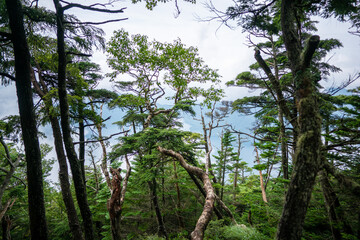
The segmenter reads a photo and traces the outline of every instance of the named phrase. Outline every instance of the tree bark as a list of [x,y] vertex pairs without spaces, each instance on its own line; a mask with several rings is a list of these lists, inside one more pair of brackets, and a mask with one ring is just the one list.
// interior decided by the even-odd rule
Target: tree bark
[[341,231],[347,234],[353,235],[354,233],[351,227],[345,217],[344,212],[342,208],[339,200],[333,188],[330,183],[329,179],[325,171],[323,169],[320,173],[320,181],[328,213],[330,225],[332,230],[333,238],[337,240],[338,239],[342,239]]
[[25,149],[27,171],[28,189],[28,198],[30,223],[31,239],[42,240],[48,239],[48,232],[45,214],[42,171],[41,154],[39,145],[37,128],[32,95],[30,72],[30,56],[23,23],[23,15],[21,3],[19,0],[6,0],[6,4],[10,25],[12,42],[14,48],[16,80],[16,86],[18,99],[18,103],[21,123],[22,133]]
[[180,165],[188,171],[199,177],[203,181],[204,187],[206,193],[206,197],[204,206],[203,211],[198,220],[195,228],[191,234],[191,239],[196,240],[200,240],[204,238],[204,232],[207,226],[211,219],[211,217],[214,207],[214,203],[216,196],[209,177],[207,173],[200,168],[187,164],[185,160],[181,154],[177,153],[172,150],[168,150],[163,148],[159,146],[158,149],[163,154],[170,156],[179,161]]
[[239,166],[241,150],[241,136],[242,135],[238,134],[238,143],[237,156],[235,166],[234,176],[234,180],[233,184],[234,192],[233,197],[235,201],[236,198],[236,192],[238,179],[239,173]]
[[[260,185],[262,194],[262,198],[265,203],[268,203],[266,195],[266,191],[265,190],[263,177],[262,172],[263,171],[259,170],[260,181]],[[256,157],[257,163],[260,164],[260,161],[258,151],[256,146],[255,145]]]
[[84,182],[85,186],[86,185],[85,166],[85,128],[83,119],[83,113],[82,108],[83,107],[79,106],[79,143],[79,159],[82,175]]
[[[76,210],[71,191],[69,179],[68,169],[61,131],[60,125],[57,117],[52,114],[50,110],[53,106],[52,99],[47,99],[49,100],[45,100],[45,110],[50,120],[50,122],[53,132],[55,150],[57,157],[59,165],[59,177],[62,197],[64,202],[67,214],[69,226],[74,240],[80,240],[84,239],[82,230],[79,221]],[[48,90],[44,84],[40,84],[44,87],[42,89],[36,80],[35,76],[32,71],[32,80],[35,92],[43,99],[48,92]],[[39,81],[43,81],[41,71],[41,69],[38,69],[39,73],[38,75]]]
[[336,207],[339,207],[339,203],[337,198],[335,194],[332,190],[331,186],[326,175],[324,171],[320,171],[320,181],[325,201],[328,214],[329,221],[332,234],[334,240],[340,240],[342,239],[341,232],[339,228],[340,226],[336,212]]
[[[212,176],[212,180],[214,183],[215,184],[218,182],[216,177],[212,169],[211,156],[212,149],[211,138],[214,123],[213,122],[213,112],[215,108],[215,104],[212,108],[211,122],[209,124],[209,128],[206,128],[205,119],[203,114],[201,111],[201,120],[203,128],[204,140],[205,151],[206,157],[206,171],[208,171]],[[219,194],[219,189],[215,187],[215,191],[218,196]]]
[[2,223],[2,239],[5,240],[11,240],[11,235],[10,233],[12,222],[9,216],[6,215],[1,221]]
[[280,107],[278,116],[280,125],[280,132],[281,150],[281,164],[283,172],[283,178],[285,179],[289,179],[288,172],[288,163],[287,144],[286,135],[282,109]]
[[[195,176],[194,174],[186,169],[190,177],[193,181],[205,199],[206,199],[206,193],[196,177]],[[219,220],[224,218],[223,217],[222,214],[216,206],[214,206],[214,211],[216,215]]]
[[175,186],[177,194],[177,199],[176,204],[177,210],[176,210],[180,227],[183,228],[184,228],[184,223],[183,218],[180,213],[181,207],[181,203],[180,190],[178,182],[178,178],[176,165],[176,161],[174,159],[173,164],[174,173],[175,181]]
[[293,77],[297,87],[296,96],[297,99],[296,104],[298,111],[299,136],[297,142],[296,151],[294,161],[294,167],[292,176],[286,196],[285,203],[279,223],[276,239],[296,240],[301,239],[302,229],[315,180],[320,167],[321,161],[320,153],[321,147],[321,119],[317,102],[315,85],[309,67],[312,56],[318,46],[319,40],[318,36],[311,36],[302,54],[302,50],[300,42],[300,35],[298,37],[295,25],[296,21],[296,1],[288,0],[283,0],[281,4],[281,23],[284,41]]
[[115,240],[121,239],[121,217],[123,204],[125,199],[125,195],[127,188],[128,181],[131,173],[131,167],[128,160],[127,156],[125,156],[127,171],[124,179],[123,180],[120,174],[122,169],[117,169],[109,168],[112,175],[111,186],[111,197],[108,201],[108,205],[107,205],[109,213],[110,218],[112,235],[112,239]]
[[161,237],[165,237],[166,239],[168,238],[163,219],[160,208],[157,193],[157,183],[155,177],[150,181],[148,181],[148,187],[149,185],[151,199],[153,204],[156,215],[157,220],[158,224],[158,235]]
[[86,187],[81,168],[80,163],[76,154],[71,134],[69,115],[69,107],[67,98],[66,83],[66,56],[65,52],[64,29],[64,14],[63,9],[58,0],[54,0],[57,16],[57,32],[58,58],[58,89],[60,106],[61,124],[66,152],[69,160],[73,178],[77,200],[83,220],[85,236],[85,240],[93,240],[94,236],[92,216],[87,199]]

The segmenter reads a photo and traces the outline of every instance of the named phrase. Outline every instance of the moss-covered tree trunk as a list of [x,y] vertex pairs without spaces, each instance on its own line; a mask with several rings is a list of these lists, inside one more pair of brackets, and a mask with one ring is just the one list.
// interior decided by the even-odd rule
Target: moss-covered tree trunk
[[297,22],[297,2],[290,0],[283,0],[281,4],[281,22],[283,37],[292,73],[296,86],[296,103],[298,114],[299,136],[297,140],[293,172],[287,193],[284,206],[278,227],[277,235],[276,239],[289,240],[294,240],[301,239],[302,229],[315,180],[320,167],[321,159],[320,153],[321,147],[321,118],[319,114],[319,109],[317,101],[317,91],[315,85],[314,79],[309,68],[311,60],[320,40],[318,36],[311,36],[306,46],[303,51],[301,44],[301,36],[298,35]]
[[48,239],[47,225],[46,221],[44,200],[43,183],[42,170],[41,155],[38,138],[38,134],[33,102],[31,85],[30,70],[30,56],[23,23],[23,14],[21,2],[18,0],[6,0],[6,5],[10,23],[11,35],[14,50],[15,62],[15,71],[16,85],[23,141],[24,141],[26,159],[28,188],[28,203],[30,222],[31,239],[42,240]]

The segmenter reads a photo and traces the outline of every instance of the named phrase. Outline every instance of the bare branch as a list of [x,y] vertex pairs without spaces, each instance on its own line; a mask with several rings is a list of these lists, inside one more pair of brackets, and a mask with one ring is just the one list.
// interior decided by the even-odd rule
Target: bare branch
[[131,130],[128,130],[120,132],[113,134],[112,134],[108,137],[97,140],[92,140],[84,141],[74,142],[74,146],[75,144],[86,143],[84,144],[91,143],[102,142],[108,140],[117,135],[118,135],[129,132]]
[[16,78],[13,76],[7,73],[1,72],[0,71],[0,76],[3,76],[8,78],[13,81],[16,81]]
[[126,20],[129,18],[123,18],[119,19],[116,19],[108,20],[100,22],[72,22],[64,21],[64,23],[69,24],[85,25],[99,25],[113,22],[117,22]]
[[93,56],[90,54],[80,53],[69,51],[65,53],[68,55],[74,55],[79,56],[89,57]]
[[67,5],[63,7],[63,9],[64,11],[72,8],[78,8],[86,10],[96,11],[96,12],[113,13],[123,13],[126,8],[116,9],[118,10],[112,10],[104,8],[103,9],[99,8],[95,8],[94,5],[87,6],[79,4],[74,3],[70,3],[66,1],[61,0],[60,2],[66,3]]
[[277,142],[273,140],[274,139],[264,138],[259,138],[255,136],[248,133],[247,133],[240,131],[234,129],[232,125],[229,125],[231,129],[231,133],[236,133],[245,135],[250,137],[259,141],[268,141]]
[[9,150],[7,145],[4,141],[2,137],[0,137],[0,142],[1,144],[4,148],[6,156],[6,158],[9,163],[11,167],[11,168],[15,168],[15,167],[12,161],[11,162],[11,158]]

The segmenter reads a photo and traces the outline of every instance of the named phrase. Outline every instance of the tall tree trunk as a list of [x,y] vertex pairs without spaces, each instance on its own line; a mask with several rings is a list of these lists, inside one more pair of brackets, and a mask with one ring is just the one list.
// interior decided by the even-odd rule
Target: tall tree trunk
[[87,194],[80,163],[76,154],[72,139],[69,116],[69,107],[67,98],[66,83],[66,56],[65,52],[64,29],[64,12],[58,0],[54,0],[57,14],[57,32],[58,58],[58,89],[60,106],[61,124],[66,152],[69,160],[73,178],[77,200],[83,220],[85,236],[85,239],[89,240],[93,240],[94,236],[92,216],[87,199]]
[[242,135],[238,134],[238,143],[237,156],[235,164],[234,179],[233,185],[234,191],[234,193],[233,197],[235,201],[236,198],[236,193],[237,185],[239,174],[239,166],[241,150],[241,136]]
[[178,182],[178,178],[176,164],[175,159],[173,162],[174,175],[175,179],[175,186],[177,194],[177,199],[176,204],[177,210],[176,208],[179,224],[181,228],[184,228],[184,223],[182,215],[180,213],[181,207],[181,203],[180,190]]
[[84,126],[83,113],[81,105],[79,108],[79,159],[82,175],[84,182],[85,186],[86,184],[85,171],[85,128]]
[[15,58],[16,85],[23,140],[24,142],[26,159],[28,187],[28,203],[30,222],[31,239],[42,240],[48,239],[48,233],[45,212],[42,171],[41,154],[39,144],[32,94],[30,74],[30,56],[23,23],[23,15],[21,2],[18,0],[6,0],[6,5],[9,19]]
[[284,41],[293,77],[297,88],[296,95],[297,100],[296,104],[298,111],[299,135],[296,148],[293,173],[286,196],[285,203],[279,223],[276,239],[296,240],[301,239],[302,229],[315,180],[321,163],[320,151],[321,149],[321,119],[317,102],[316,91],[313,77],[309,69],[312,57],[320,41],[319,36],[313,36],[309,38],[307,45],[302,52],[300,36],[297,35],[296,26],[296,20],[297,2],[292,0],[283,0],[281,3],[281,23]]
[[[211,156],[212,149],[211,138],[213,126],[213,113],[211,116],[211,121],[209,124],[209,128],[206,127],[205,120],[203,113],[201,111],[201,120],[203,128],[204,142],[206,158],[206,171],[208,171],[212,176],[212,180],[214,183],[215,184],[218,182],[216,177],[212,169]],[[218,196],[219,194],[219,189],[215,187],[215,191]],[[215,108],[215,104],[212,109],[212,113],[213,112]]]
[[214,203],[216,196],[210,180],[209,175],[205,171],[200,168],[187,164],[185,160],[181,154],[177,153],[172,150],[168,150],[161,147],[157,147],[159,151],[164,154],[170,156],[179,161],[180,165],[188,171],[199,177],[203,181],[204,187],[206,193],[206,197],[204,206],[203,211],[198,220],[196,226],[194,230],[191,234],[191,239],[196,240],[200,240],[204,238],[204,232],[207,226],[211,219],[212,214],[214,207]]
[[224,189],[225,185],[225,180],[226,168],[227,152],[227,146],[224,146],[224,148],[222,150],[224,154],[222,162],[222,166],[221,183],[222,189],[221,187],[220,199],[223,200]]
[[279,111],[278,115],[280,126],[280,132],[281,150],[281,163],[283,174],[283,178],[285,179],[289,179],[288,172],[288,162],[287,145],[286,134],[285,130],[285,126],[283,116],[283,112],[281,108],[279,106]]
[[158,234],[160,237],[164,237],[167,239],[168,237],[166,232],[164,223],[160,208],[157,193],[157,183],[155,178],[154,178],[150,181],[148,181],[148,185],[150,190],[150,194],[151,198],[155,211],[158,224]]
[[[55,149],[57,156],[59,164],[59,177],[61,189],[62,197],[65,204],[66,209],[68,218],[69,226],[73,236],[73,240],[79,240],[84,239],[82,230],[80,225],[72,195],[69,180],[68,169],[65,152],[63,146],[61,131],[59,123],[57,118],[53,116],[48,112],[53,132],[54,141]],[[48,107],[46,110],[49,111]]]
[[[127,154],[125,157],[127,171],[124,179],[122,179],[121,175],[121,169],[115,169],[109,168],[112,175],[112,179],[110,179],[107,163],[107,152],[105,144],[103,140],[102,129],[102,123],[95,123],[98,133],[98,137],[102,151],[101,169],[105,177],[106,182],[111,194],[111,196],[107,203],[107,208],[109,213],[112,235],[113,240],[121,239],[121,216],[127,188],[128,181],[131,173],[131,166]],[[103,103],[100,107],[100,118],[102,115]],[[95,109],[93,104],[91,104],[92,111],[96,110]]]
[[[60,125],[57,117],[53,115],[50,111],[51,108],[53,108],[53,103],[51,98],[45,101],[45,109],[46,113],[50,120],[50,122],[53,132],[54,144],[57,157],[59,165],[59,177],[62,196],[65,206],[67,214],[69,226],[74,240],[80,240],[84,239],[82,231],[77,214],[71,191],[65,152],[63,145],[63,140]],[[39,81],[42,83],[43,89],[41,89],[40,84],[36,80],[34,73],[32,71],[32,80],[35,92],[43,99],[48,92],[48,91],[42,77],[41,71],[39,67],[38,68],[39,73],[38,76]]]

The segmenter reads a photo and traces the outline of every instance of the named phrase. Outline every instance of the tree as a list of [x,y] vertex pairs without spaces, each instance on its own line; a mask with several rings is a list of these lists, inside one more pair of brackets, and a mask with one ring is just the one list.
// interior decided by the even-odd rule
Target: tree
[[221,142],[221,148],[218,152],[218,156],[214,156],[217,160],[217,165],[218,179],[220,180],[221,188],[220,194],[219,196],[221,200],[223,200],[224,192],[225,185],[226,173],[229,170],[230,164],[234,159],[236,154],[232,145],[235,140],[235,139],[231,134],[230,130],[225,130],[225,133],[222,133]]
[[295,154],[295,160],[293,173],[287,194],[284,207],[278,228],[277,239],[301,239],[302,225],[305,218],[307,207],[309,203],[313,186],[321,163],[321,118],[319,114],[319,107],[317,102],[316,89],[314,86],[314,77],[309,69],[312,57],[319,43],[319,36],[311,36],[303,50],[301,46],[300,36],[296,35],[296,6],[294,2],[284,0],[281,6],[281,23],[284,41],[286,48],[291,70],[298,89],[296,93],[297,99],[296,99],[299,116],[298,120],[299,124],[299,137],[297,141],[297,148]]
[[[201,94],[205,95],[205,91],[198,87],[190,87],[190,83],[203,83],[207,82],[214,83],[218,81],[218,74],[213,70],[204,65],[202,60],[198,56],[197,51],[194,47],[187,48],[178,40],[171,44],[167,43],[166,44],[155,41],[148,42],[147,36],[135,35],[130,38],[128,33],[122,30],[116,32],[109,44],[108,49],[110,56],[108,63],[115,71],[109,75],[115,80],[118,75],[126,73],[134,79],[133,81],[118,81],[117,84],[122,91],[126,90],[127,94],[120,95],[116,102],[119,107],[128,109],[127,116],[121,123],[122,125],[131,124],[135,132],[140,131],[137,135],[146,134],[151,128],[166,129],[173,128],[179,125],[177,119],[179,115],[178,112],[183,111],[193,113],[192,106],[195,98]],[[165,236],[167,235],[161,214],[157,194],[157,184],[155,176],[158,174],[158,168],[156,162],[157,158],[155,154],[156,146],[152,144],[148,144],[145,148],[141,148],[137,151],[138,157],[137,161],[140,167],[152,177],[148,181],[149,188],[156,215],[157,216],[159,235]],[[170,96],[165,97],[173,105],[166,109],[158,107],[158,102],[166,96],[166,91],[169,87]]]
[[[64,24],[66,24],[64,18],[64,11],[71,8],[78,8],[102,12],[117,13],[122,13],[124,9],[117,10],[99,9],[91,6],[87,6],[76,4],[68,4],[63,7],[58,0],[54,0],[57,17],[57,38],[58,60],[58,89],[60,104],[61,123],[65,147],[71,167],[75,186],[77,199],[84,222],[85,234],[85,238],[88,240],[94,239],[92,216],[87,199],[86,187],[84,177],[84,171],[81,170],[81,166],[77,156],[75,150],[71,135],[71,131],[69,121],[69,107],[67,98],[66,83],[66,68],[67,62],[65,48],[65,29]],[[116,21],[120,21],[125,19],[117,19]]]
[[15,62],[15,75],[21,124],[26,156],[27,166],[28,192],[30,221],[31,229],[31,238],[42,240],[48,239],[47,227],[45,213],[43,186],[42,171],[41,156],[37,133],[37,128],[32,95],[30,73],[30,56],[25,34],[23,22],[23,13],[20,1],[6,1],[11,31],[11,36],[14,50]]

